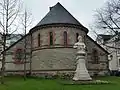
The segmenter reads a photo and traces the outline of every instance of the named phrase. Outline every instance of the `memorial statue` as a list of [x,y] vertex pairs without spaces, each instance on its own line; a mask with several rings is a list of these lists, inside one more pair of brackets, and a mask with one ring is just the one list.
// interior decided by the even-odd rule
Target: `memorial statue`
[[73,48],[75,48],[76,49],[77,47],[77,54],[76,52],[77,57],[76,58],[77,62],[77,66],[74,77],[73,76],[73,80],[77,81],[80,80],[92,80],[92,78],[90,76],[86,67],[85,58],[86,54],[86,50],[84,49],[86,49],[86,45],[84,43],[82,39],[82,36],[78,36],[78,42],[74,44]]

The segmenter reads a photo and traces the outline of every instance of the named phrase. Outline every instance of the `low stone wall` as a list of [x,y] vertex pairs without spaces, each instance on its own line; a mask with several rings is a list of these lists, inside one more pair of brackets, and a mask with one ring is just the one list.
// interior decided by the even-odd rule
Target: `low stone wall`
[[[76,70],[68,70],[54,71],[48,71],[50,70],[46,71],[48,70],[44,71],[42,71],[38,70],[40,71],[34,71],[36,70],[32,71],[32,72],[31,74],[29,70],[27,70],[26,74],[27,72],[27,76],[35,77],[42,78],[55,78],[68,79],[72,79],[74,75],[75,71]],[[95,76],[104,76],[109,75],[108,71],[106,70],[99,71],[95,70],[89,70],[90,77],[91,75],[92,77]],[[6,71],[5,74],[5,76],[10,75],[18,75],[23,76],[24,75],[24,71]]]

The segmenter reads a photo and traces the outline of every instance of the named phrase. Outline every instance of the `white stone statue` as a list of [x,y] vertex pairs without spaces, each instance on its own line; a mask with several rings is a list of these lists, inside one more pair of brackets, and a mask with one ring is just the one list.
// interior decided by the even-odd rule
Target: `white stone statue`
[[73,80],[77,81],[80,80],[92,80],[92,78],[90,76],[86,67],[85,59],[86,51],[85,53],[86,46],[83,41],[82,38],[82,36],[78,36],[78,42],[74,44],[73,48],[77,48],[77,54],[76,52],[77,56],[77,59],[76,57],[77,62],[77,66],[74,77],[73,76]]

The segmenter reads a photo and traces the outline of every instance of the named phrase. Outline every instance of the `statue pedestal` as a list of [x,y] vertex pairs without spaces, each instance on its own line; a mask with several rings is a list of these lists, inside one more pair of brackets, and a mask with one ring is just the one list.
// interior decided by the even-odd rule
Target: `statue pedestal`
[[93,79],[91,78],[86,67],[85,59],[86,51],[86,46],[82,40],[82,36],[78,36],[78,42],[74,44],[73,48],[77,48],[77,59],[76,57],[77,61],[77,66],[74,77],[73,76],[73,80],[77,81],[82,80],[86,81],[91,80]]
[[86,67],[85,60],[85,55],[83,54],[79,55],[81,54],[77,55],[77,58],[75,59],[79,60],[77,62],[77,66],[74,77],[73,76],[73,80],[77,81],[82,80],[83,81],[92,80],[92,78],[90,76]]

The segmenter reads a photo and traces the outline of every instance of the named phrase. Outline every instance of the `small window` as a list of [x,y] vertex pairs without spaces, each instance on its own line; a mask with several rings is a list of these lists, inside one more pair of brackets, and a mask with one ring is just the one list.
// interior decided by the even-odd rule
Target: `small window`
[[76,33],[76,42],[78,42],[78,39],[79,33]]
[[120,58],[119,60],[119,66],[120,64]]
[[49,37],[50,41],[50,45],[53,45],[53,33],[51,32],[49,33],[50,39]]
[[98,51],[95,49],[94,48],[92,52],[93,56],[92,54],[94,64],[99,64],[99,60]]
[[38,34],[38,47],[40,47],[40,34]]
[[68,32],[64,31],[64,45],[67,45],[67,33]]

